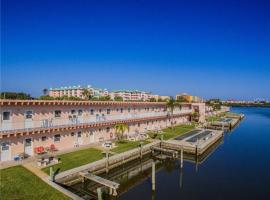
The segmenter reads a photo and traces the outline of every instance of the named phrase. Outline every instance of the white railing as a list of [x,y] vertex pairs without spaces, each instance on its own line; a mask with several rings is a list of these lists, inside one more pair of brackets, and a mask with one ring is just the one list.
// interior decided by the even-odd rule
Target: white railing
[[[30,120],[28,119],[24,121],[16,122],[6,121],[2,121],[0,125],[0,131],[22,130],[29,129],[38,128],[59,127],[69,125],[76,125],[86,123],[92,124],[90,123],[106,122],[120,120],[138,119],[143,118],[168,116],[169,112],[162,111],[160,112],[136,113],[132,113],[116,115],[91,115],[90,117],[86,118],[78,118],[80,117],[74,118],[53,118],[38,120]],[[187,114],[193,112],[190,110],[184,110],[180,111],[174,111],[173,113],[174,115],[181,114]]]

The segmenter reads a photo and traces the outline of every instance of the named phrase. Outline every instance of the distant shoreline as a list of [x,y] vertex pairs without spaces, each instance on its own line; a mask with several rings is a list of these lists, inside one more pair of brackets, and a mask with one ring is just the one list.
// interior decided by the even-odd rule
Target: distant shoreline
[[269,104],[263,105],[259,105],[245,104],[246,105],[238,104],[226,104],[226,106],[237,107],[257,107],[270,108],[270,105]]

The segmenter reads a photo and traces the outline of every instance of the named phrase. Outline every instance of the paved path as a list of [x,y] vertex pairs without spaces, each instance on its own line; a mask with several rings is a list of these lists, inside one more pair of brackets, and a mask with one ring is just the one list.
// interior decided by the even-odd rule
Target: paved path
[[23,166],[34,174],[41,178],[41,179],[48,178],[49,176],[39,168],[35,167],[33,162],[29,163],[27,163],[23,164]]

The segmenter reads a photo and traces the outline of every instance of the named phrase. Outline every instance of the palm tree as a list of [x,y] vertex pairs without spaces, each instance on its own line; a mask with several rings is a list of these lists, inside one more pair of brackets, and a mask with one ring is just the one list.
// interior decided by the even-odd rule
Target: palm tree
[[82,93],[82,95],[85,99],[90,100],[91,97],[90,92],[89,90],[85,89],[84,89]]
[[[167,108],[171,109],[170,110],[170,117],[174,116],[173,115],[174,110],[176,106],[179,106],[179,103],[177,102],[171,97],[167,102]],[[172,129],[173,127],[173,122],[172,124]]]
[[198,121],[200,116],[199,112],[193,112],[191,115],[193,120],[196,121]]
[[118,139],[118,140],[122,140],[123,139],[123,135],[126,130],[129,130],[129,126],[126,124],[117,124],[113,127],[115,128],[115,133]]

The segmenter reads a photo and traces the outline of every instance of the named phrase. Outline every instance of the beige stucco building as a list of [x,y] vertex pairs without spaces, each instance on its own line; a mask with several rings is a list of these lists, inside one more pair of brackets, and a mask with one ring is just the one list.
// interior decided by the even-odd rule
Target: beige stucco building
[[[120,123],[128,124],[130,130],[125,133],[127,135],[165,128],[174,124],[180,124],[190,121],[190,116],[193,111],[199,109],[205,109],[202,105],[185,103],[179,108],[175,108],[172,117],[166,107],[166,103],[160,102],[129,102],[97,101],[71,101],[27,100],[0,100],[1,107],[0,136],[0,161],[13,160],[16,155],[24,153],[30,156],[35,155],[35,149],[41,146],[45,148],[53,145],[59,150],[74,148],[84,145],[115,139],[115,134],[114,125]],[[201,120],[203,120],[203,111],[200,111],[201,115]]]

